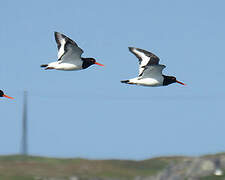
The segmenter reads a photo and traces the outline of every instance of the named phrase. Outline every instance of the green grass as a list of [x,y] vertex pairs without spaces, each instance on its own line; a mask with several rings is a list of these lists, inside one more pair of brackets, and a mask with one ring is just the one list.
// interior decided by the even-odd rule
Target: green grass
[[16,176],[10,176],[0,175],[0,180],[36,180],[32,177],[26,176],[18,176],[20,175]]
[[[108,178],[124,180],[129,180],[135,177],[139,176],[143,177],[156,175],[160,171],[167,167],[171,163],[176,164],[190,158],[186,157],[178,156],[170,157],[166,157],[154,158],[141,161],[127,160],[91,160],[78,158],[74,159],[70,158],[65,159],[59,158],[50,158],[46,157],[30,156],[11,155],[9,156],[0,156],[0,180],[35,180],[35,177],[51,177],[60,178],[60,177],[69,179],[69,177],[73,176],[77,176],[81,180],[86,180],[91,177],[92,178]],[[200,180],[224,180],[225,176],[212,176],[214,175],[202,177]],[[213,155],[208,155],[206,156],[202,156],[207,158],[214,157]],[[223,154],[217,154],[215,156],[219,156]]]
[[31,178],[36,176],[45,177],[64,177],[77,176],[83,179],[90,177],[97,177],[102,178],[106,177],[115,178],[126,179],[130,179],[136,176],[149,176],[155,174],[166,167],[171,160],[167,158],[155,158],[147,160],[142,161],[122,160],[100,160],[74,159],[47,158],[43,157],[31,156],[26,157],[18,155],[13,155],[11,156],[0,156],[0,179],[9,180],[34,180]]

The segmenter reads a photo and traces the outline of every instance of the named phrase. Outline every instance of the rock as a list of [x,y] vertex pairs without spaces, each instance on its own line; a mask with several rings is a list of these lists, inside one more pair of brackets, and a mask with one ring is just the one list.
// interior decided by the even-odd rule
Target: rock
[[68,179],[70,180],[78,180],[80,179],[76,176],[73,176]]

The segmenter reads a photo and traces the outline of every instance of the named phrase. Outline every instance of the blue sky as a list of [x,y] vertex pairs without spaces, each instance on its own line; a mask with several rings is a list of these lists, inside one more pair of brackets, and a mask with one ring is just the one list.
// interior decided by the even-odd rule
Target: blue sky
[[[225,93],[224,88],[225,64],[224,57],[225,27],[224,21],[225,13],[224,9],[225,5],[224,1],[191,0],[187,1],[172,0],[168,1],[162,0],[155,1],[151,0],[135,1],[124,0],[104,1],[71,0],[65,1],[14,1],[10,0],[1,2],[0,11],[1,26],[0,30],[1,50],[0,78],[1,88],[9,95],[15,97],[15,100],[0,99],[0,154],[12,154],[19,153],[21,138],[22,104],[23,91],[27,89],[29,96],[28,108],[29,128],[29,153],[33,155],[39,155],[59,157],[78,157],[100,159],[108,158],[141,159],[164,155],[200,155],[225,151],[224,110]],[[156,54],[167,67],[163,74],[176,76],[179,80],[189,85],[185,87],[177,84],[157,88],[133,86],[121,84],[120,80],[136,77],[138,69],[138,61],[135,56],[128,51],[128,46],[143,48]],[[39,68],[40,64],[51,62],[57,59],[57,49],[53,34],[54,30],[65,34],[77,42],[84,51],[83,57],[93,57],[106,67],[92,66],[86,70],[69,72],[57,71],[45,71]]]

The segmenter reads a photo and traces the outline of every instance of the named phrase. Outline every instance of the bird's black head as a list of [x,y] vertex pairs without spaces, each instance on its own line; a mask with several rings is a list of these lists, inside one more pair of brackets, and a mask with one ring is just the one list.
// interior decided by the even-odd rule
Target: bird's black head
[[173,83],[178,83],[183,85],[187,85],[183,83],[175,79],[177,78],[173,76],[167,76],[163,75],[164,79],[163,82],[163,86],[166,86]]
[[94,64],[96,63],[96,60],[93,58],[87,58],[92,66]]
[[4,93],[1,89],[0,92],[0,97],[3,97]]
[[105,66],[97,62],[96,61],[94,58],[82,58],[83,62],[82,68],[85,69],[94,64],[100,65],[101,66]]

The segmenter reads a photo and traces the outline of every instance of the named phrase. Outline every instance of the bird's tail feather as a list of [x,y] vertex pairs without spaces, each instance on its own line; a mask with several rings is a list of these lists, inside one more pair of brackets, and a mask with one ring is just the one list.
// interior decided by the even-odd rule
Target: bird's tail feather
[[119,82],[123,83],[130,84],[130,81],[128,80],[123,80]]
[[47,64],[44,64],[40,65],[40,67],[47,67],[49,65]]

